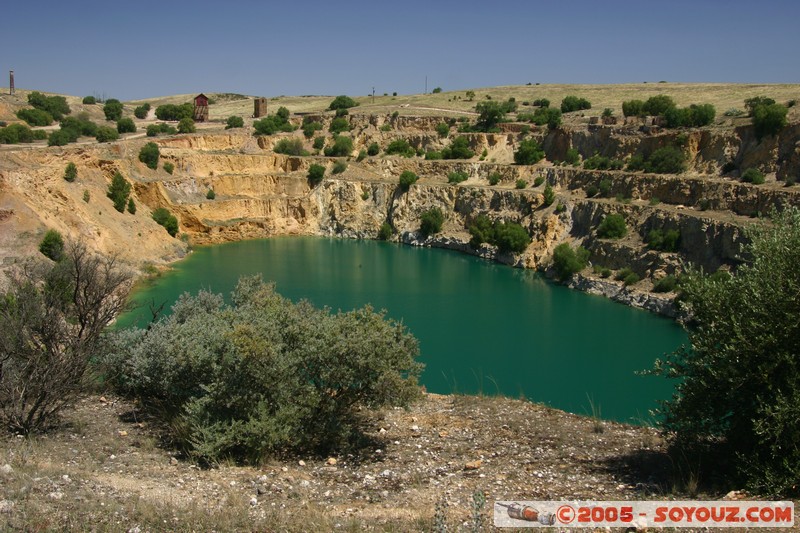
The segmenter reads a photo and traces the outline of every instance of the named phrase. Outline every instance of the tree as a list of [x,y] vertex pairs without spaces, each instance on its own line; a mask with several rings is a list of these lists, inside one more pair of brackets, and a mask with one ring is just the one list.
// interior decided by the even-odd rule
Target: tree
[[564,113],[582,110],[590,109],[591,105],[589,101],[584,98],[579,98],[575,96],[566,96],[562,101],[560,108],[563,114]]
[[622,105],[623,115],[626,117],[633,116],[637,116],[644,115],[645,101],[633,99],[635,100],[623,101]]
[[442,123],[437,124],[436,128],[437,134],[441,137],[447,137],[449,134],[450,130],[450,126],[445,122],[440,122]]
[[144,105],[138,106],[134,109],[134,116],[141,120],[146,119],[148,114],[151,109],[151,105],[149,103],[145,103]]
[[358,106],[359,104],[354,100],[348,96],[340,95],[335,98],[330,104],[328,108],[330,110],[346,109]]
[[168,174],[172,175],[174,171],[174,164],[168,161],[163,163],[163,168]]
[[387,240],[391,238],[393,232],[392,227],[388,222],[383,222],[379,230],[378,235],[378,240]]
[[57,262],[63,258],[64,246],[64,241],[61,233],[56,230],[50,229],[45,234],[39,245],[39,251],[44,255],[50,259]]
[[405,157],[412,157],[416,154],[416,150],[412,147],[406,139],[395,139],[389,143],[385,151],[386,155],[401,155]]
[[323,180],[325,171],[325,167],[321,165],[317,164],[312,164],[309,168],[307,177],[312,186],[316,186],[318,184]]
[[561,243],[554,249],[553,256],[553,266],[557,274],[560,281],[566,281],[574,274],[584,269],[587,265],[589,256],[589,252],[584,247],[579,246],[574,249],[567,243]]
[[433,95],[434,94],[437,94],[442,92],[442,88],[441,87],[437,87],[432,90]]
[[69,162],[66,167],[64,177],[65,181],[70,182],[70,183],[75,181],[77,177],[77,167],[73,162]]
[[543,204],[546,208],[551,205],[555,199],[555,193],[552,188],[549,182],[545,187],[543,194]]
[[350,137],[342,136],[336,136],[332,145],[326,148],[324,152],[326,157],[343,157],[350,156],[353,150],[353,142]]
[[402,172],[399,178],[399,187],[403,192],[407,192],[410,188],[410,186],[418,180],[418,176],[411,171],[407,170]]
[[545,154],[537,142],[533,139],[527,139],[520,142],[518,149],[514,153],[514,158],[515,164],[522,165],[532,165],[537,163],[544,158]]
[[132,119],[128,118],[122,118],[117,121],[117,132],[121,134],[124,133],[131,133],[136,132],[136,127]]
[[694,270],[681,278],[681,305],[691,319],[687,324],[689,344],[656,363],[655,373],[677,379],[675,395],[662,406],[662,427],[670,438],[673,450],[690,457],[701,456],[708,471],[712,457],[719,470],[735,484],[743,484],[756,494],[797,496],[800,492],[797,482],[800,477],[800,374],[797,356],[800,350],[800,271],[796,267],[800,262],[800,209],[788,208],[779,214],[773,213],[769,221],[752,226],[745,231],[750,240],[741,256],[749,258],[732,279],[715,279]]
[[337,117],[332,120],[328,130],[335,135],[346,131],[350,131],[351,127],[348,119],[344,117]]
[[304,136],[308,139],[312,138],[317,131],[322,131],[323,127],[322,123],[315,121],[310,121],[308,122],[304,122],[302,128]]
[[116,172],[113,177],[107,192],[107,197],[111,199],[116,210],[121,213],[124,212],[131,190],[131,184],[118,172]]
[[85,105],[92,105],[96,104],[96,98],[93,96],[85,96],[81,102]]
[[128,201],[127,205],[127,209],[130,214],[135,214],[136,212],[136,206],[134,202],[133,198],[129,198]]
[[119,100],[115,99],[108,99],[105,103],[103,109],[106,120],[111,121],[118,121],[122,117],[123,109],[123,105]]
[[530,243],[530,238],[526,230],[520,224],[512,222],[495,222],[493,230],[493,235],[492,244],[496,245],[501,253],[513,252],[516,253],[522,253]]
[[597,232],[598,237],[616,239],[624,237],[627,232],[626,222],[622,214],[608,214],[602,221],[598,227]]
[[240,128],[244,126],[244,121],[242,117],[238,116],[231,116],[227,118],[225,130],[226,129]]
[[179,121],[178,128],[178,133],[186,134],[189,133],[194,133],[196,130],[195,123],[193,119],[189,117],[184,117]]
[[273,147],[273,152],[287,155],[298,156],[307,155],[302,140],[297,138],[288,139],[284,138],[279,140]]
[[664,115],[669,109],[677,107],[674,101],[671,97],[665,95],[657,95],[651,97],[643,104],[642,113],[646,115],[657,116]]
[[46,112],[56,120],[59,121],[66,115],[72,113],[66,101],[63,96],[46,96],[37,91],[32,91],[27,98],[29,104],[35,108]]
[[756,105],[752,112],[752,122],[754,126],[756,136],[759,140],[767,136],[775,135],[787,125],[787,118],[788,108],[783,105],[774,103],[769,105]]
[[416,362],[418,343],[403,326],[368,307],[334,314],[328,309],[317,309],[307,302],[293,303],[274,292],[274,286],[254,277],[241,279],[226,305],[221,295],[202,292],[195,296],[183,295],[170,314],[146,330],[126,330],[113,337],[103,367],[108,368],[117,391],[137,399],[142,407],[160,419],[171,435],[195,459],[209,464],[228,459],[256,465],[273,455],[334,453],[365,438],[361,431],[366,411],[382,407],[405,406],[420,395],[417,380],[423,366]]
[[179,121],[184,118],[192,118],[194,114],[194,106],[190,103],[185,103],[180,105],[170,104],[161,105],[157,107],[155,112],[157,119],[165,121]]
[[678,174],[686,170],[685,156],[684,152],[679,148],[672,146],[666,146],[656,150],[650,155],[645,164],[645,172],[668,174]]
[[160,151],[158,145],[152,141],[143,146],[139,153],[139,161],[143,162],[148,167],[154,170],[158,168],[158,162],[160,155]]
[[465,95],[468,101],[473,101],[476,95],[475,91],[471,90],[467,90],[465,93]]
[[373,156],[377,155],[380,151],[380,147],[377,142],[373,142],[367,147],[367,152],[369,156]]
[[215,191],[213,189],[209,189],[207,192],[206,197],[209,200],[214,200],[216,197]]
[[420,220],[420,231],[424,238],[441,231],[442,225],[444,221],[444,216],[440,208],[434,207],[422,213]]
[[54,265],[29,264],[22,270],[11,274],[8,291],[0,295],[0,376],[0,419],[4,427],[14,432],[28,434],[49,428],[63,409],[73,404],[79,395],[86,390],[85,377],[90,358],[97,355],[104,330],[125,307],[130,283],[130,274],[120,269],[115,258],[101,258],[90,253],[82,243],[67,243],[62,261]]
[[165,208],[157,208],[152,213],[153,220],[164,228],[168,232],[170,236],[174,237],[177,235],[179,228],[178,220],[170,211]]
[[53,121],[53,117],[45,111],[33,108],[35,109],[21,109],[16,114],[18,118],[24,121],[31,126],[49,126]]
[[117,130],[113,128],[106,126],[100,126],[97,130],[95,137],[98,142],[108,142],[113,141],[119,139],[119,134]]
[[475,154],[469,147],[469,139],[464,136],[458,136],[451,142],[450,146],[442,150],[441,154],[443,159],[471,159]]
[[476,110],[479,114],[475,127],[479,131],[488,132],[496,128],[499,123],[505,119],[505,113],[502,104],[494,101],[484,101],[486,102],[481,102],[476,105]]

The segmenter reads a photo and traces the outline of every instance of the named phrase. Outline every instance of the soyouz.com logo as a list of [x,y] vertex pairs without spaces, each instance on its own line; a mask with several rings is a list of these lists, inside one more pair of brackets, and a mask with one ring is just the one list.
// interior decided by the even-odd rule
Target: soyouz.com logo
[[788,528],[794,526],[794,503],[786,501],[737,501],[733,502],[721,501],[496,501],[494,507],[494,526],[499,527],[638,527],[743,527]]

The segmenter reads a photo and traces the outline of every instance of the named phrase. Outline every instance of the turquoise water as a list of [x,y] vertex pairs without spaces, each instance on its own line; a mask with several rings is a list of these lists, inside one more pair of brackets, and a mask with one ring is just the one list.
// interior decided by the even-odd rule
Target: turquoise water
[[193,293],[203,288],[228,295],[240,276],[261,273],[264,279],[276,282],[278,292],[294,300],[307,299],[317,305],[346,310],[370,303],[377,309],[386,309],[390,317],[404,322],[420,342],[421,360],[426,366],[421,380],[430,392],[503,394],[528,399],[580,414],[592,414],[591,403],[608,419],[636,422],[649,420],[648,411],[672,393],[672,383],[660,377],[635,375],[636,371],[650,368],[655,359],[685,343],[687,335],[674,322],[624,305],[552,284],[535,272],[511,268],[447,250],[413,248],[392,243],[309,237],[286,237],[248,241],[199,248],[150,286],[142,288],[133,298],[141,307],[119,318],[119,325],[145,324],[149,318],[148,303],[167,302],[167,309],[183,291]]

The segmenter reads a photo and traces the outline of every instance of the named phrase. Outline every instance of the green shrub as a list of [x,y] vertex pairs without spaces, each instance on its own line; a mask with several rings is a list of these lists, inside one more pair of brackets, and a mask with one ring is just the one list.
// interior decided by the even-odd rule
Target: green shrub
[[599,154],[595,154],[583,161],[583,168],[590,170],[619,170],[623,168],[624,163],[617,159],[610,158],[606,156],[600,156]]
[[595,197],[599,192],[599,188],[593,184],[590,184],[585,190],[586,194],[588,198]]
[[183,117],[179,122],[177,129],[179,133],[183,134],[194,133],[196,130],[195,121],[190,117]]
[[514,153],[514,158],[515,164],[522,165],[532,165],[537,163],[544,158],[545,154],[536,141],[532,139],[527,139],[520,142],[518,149]]
[[700,127],[710,125],[713,121],[716,115],[715,107],[710,104],[701,104],[699,105],[693,104],[689,107],[680,109],[676,108],[669,108],[664,114],[667,127]]
[[469,224],[468,229],[471,235],[470,246],[475,249],[479,249],[484,242],[492,243],[494,240],[494,226],[491,220],[484,215],[479,215]]
[[468,178],[467,173],[457,171],[453,171],[448,174],[448,183],[457,184],[467,180]]
[[289,112],[285,107],[281,107],[276,114],[265,117],[263,119],[254,121],[253,126],[257,135],[271,135],[280,132],[288,132],[295,131],[297,128],[288,121]]
[[61,233],[56,230],[50,229],[45,234],[39,245],[39,251],[44,255],[50,259],[57,262],[61,261],[64,255],[64,241]]
[[607,278],[611,275],[612,271],[608,267],[604,267],[600,265],[595,264],[593,267],[593,271],[594,273],[599,275],[603,278]]
[[212,189],[208,189],[206,196],[206,199],[210,200],[214,200],[216,198],[216,194],[214,190]]
[[616,273],[615,278],[618,281],[622,281],[627,277],[632,274],[634,274],[633,270],[628,267],[624,267],[626,268],[621,269]]
[[677,287],[678,282],[676,277],[672,275],[668,275],[655,282],[653,288],[653,292],[660,293],[673,292]]
[[671,97],[664,95],[658,95],[651,97],[643,104],[642,113],[646,115],[657,116],[664,115],[668,110],[677,107],[674,101]]
[[21,109],[16,113],[17,117],[32,126],[47,126],[53,123],[53,117],[45,111],[33,108],[35,109]]
[[765,181],[765,177],[763,173],[754,168],[749,168],[744,171],[741,177],[742,181],[755,184],[763,184]]
[[623,215],[614,213],[606,216],[597,228],[597,233],[598,237],[616,239],[624,237],[627,232],[626,224]]
[[158,168],[158,162],[160,155],[160,151],[158,145],[152,142],[150,142],[143,146],[139,153],[138,159],[148,167],[154,170]]
[[769,105],[757,105],[752,112],[752,120],[757,138],[762,139],[763,137],[776,135],[782,129],[787,125],[787,119],[788,107],[774,103]]
[[389,143],[385,151],[386,155],[401,155],[405,157],[412,157],[417,153],[413,147],[412,148],[406,139],[395,139]]
[[353,142],[351,138],[343,136],[336,136],[332,145],[325,148],[324,152],[325,156],[332,157],[349,157],[353,150]]
[[8,126],[0,128],[0,144],[6,144],[29,143],[34,141],[34,133],[31,129],[24,125],[18,124],[12,124]]
[[97,130],[95,137],[98,142],[109,142],[114,141],[119,139],[119,134],[116,129],[106,126],[100,126]]
[[493,173],[489,174],[488,179],[489,184],[493,186],[498,184],[501,180],[501,176],[499,172],[491,172]]
[[107,121],[117,121],[122,117],[123,109],[123,105],[119,100],[115,99],[108,99],[104,104],[103,110],[105,117]]
[[639,282],[640,281],[640,277],[635,273],[631,273],[627,275],[622,280],[625,286],[633,285],[634,284]]
[[129,198],[127,204],[127,209],[130,214],[135,214],[136,212],[136,206],[134,201],[133,198]]
[[313,146],[314,149],[319,150],[323,149],[323,148],[325,144],[325,137],[323,136],[319,136],[314,139]]
[[178,105],[172,104],[167,104],[159,106],[155,109],[155,114],[158,119],[164,121],[179,121],[185,118],[192,118],[194,115],[194,106],[190,102]]
[[71,183],[75,181],[77,177],[77,167],[73,162],[69,162],[66,167],[64,175],[64,180]]
[[387,240],[391,238],[393,231],[391,225],[387,222],[383,222],[379,230],[378,235],[378,239],[383,240]]
[[27,102],[34,108],[48,113],[54,120],[61,121],[65,115],[72,113],[66,101],[63,96],[46,96],[37,91],[33,91],[27,95]]
[[441,153],[443,159],[469,159],[474,156],[474,152],[469,147],[469,138],[462,136],[454,138],[449,147],[443,149]]
[[685,156],[684,152],[678,148],[673,146],[667,146],[655,150],[650,156],[645,164],[645,172],[668,174],[678,174],[686,170]]
[[442,153],[437,151],[427,151],[425,155],[425,160],[442,160],[443,158]]
[[301,140],[297,138],[282,138],[273,147],[273,152],[276,153],[294,156],[299,156],[308,155]]
[[444,216],[441,210],[437,207],[428,210],[422,213],[420,219],[420,231],[424,238],[436,233],[440,232],[444,221]]
[[399,185],[401,190],[405,192],[409,190],[411,185],[415,183],[418,179],[417,175],[411,171],[406,170],[402,172],[399,178]]
[[565,162],[571,165],[577,165],[580,161],[580,155],[577,149],[573,148],[569,148],[566,153],[565,158]]
[[441,87],[437,87],[432,90],[432,91],[433,94],[437,94],[442,92],[442,91]]
[[82,197],[84,202],[87,203],[90,201],[90,193],[88,190],[84,190],[83,192],[83,196]]
[[552,187],[551,187],[549,183],[545,186],[543,193],[543,206],[546,207],[550,206],[554,202],[555,198],[555,193]]
[[244,127],[244,119],[240,116],[229,116],[226,121],[225,129],[231,129]]
[[598,190],[601,196],[606,197],[610,195],[612,187],[612,180],[608,178],[604,178],[599,182]]
[[375,156],[379,154],[380,150],[380,146],[375,141],[368,146],[367,150],[367,154],[370,156]]
[[347,109],[337,109],[335,112],[335,117],[343,117],[349,115],[349,113]]
[[537,99],[533,101],[532,105],[535,106],[544,108],[548,108],[550,105],[550,100],[546,98],[540,98],[542,99]]
[[145,103],[144,105],[138,106],[134,109],[134,115],[136,118],[141,120],[146,119],[151,107],[149,103]]
[[367,151],[363,149],[361,150],[360,150],[358,155],[356,159],[356,162],[360,162],[364,160],[367,156]]
[[330,104],[328,108],[330,110],[346,109],[358,106],[359,104],[353,99],[348,96],[340,95],[335,98]]
[[69,130],[58,129],[58,130],[52,131],[48,137],[48,146],[63,146],[67,144],[75,141],[75,137],[71,135]]
[[284,456],[288,453],[331,454],[365,440],[361,432],[367,410],[393,406],[406,406],[421,395],[417,382],[422,366],[414,360],[419,354],[417,341],[404,327],[367,307],[333,314],[327,309],[317,309],[305,301],[295,304],[275,293],[274,286],[255,278],[241,278],[227,306],[221,296],[203,292],[195,296],[184,295],[175,305],[171,314],[144,331],[128,329],[113,337],[104,363],[118,392],[134,398],[173,433],[169,434],[193,459],[209,464],[230,460],[257,465],[272,456]]
[[680,232],[678,229],[674,229],[665,231],[658,229],[654,229],[649,232],[645,240],[648,244],[648,248],[661,251],[672,252],[677,252],[680,245]]
[[579,272],[587,266],[589,255],[589,251],[580,246],[574,249],[567,243],[561,243],[554,249],[553,256],[553,265],[558,277],[562,282],[567,280],[574,274]]
[[526,188],[527,184],[527,182],[523,179],[517,179],[515,184],[515,188],[518,189],[522,189]]
[[573,96],[567,96],[562,100],[560,108],[562,113],[564,113],[582,110],[586,110],[591,108],[590,102],[584,98],[580,98]]
[[333,166],[332,170],[332,174],[340,174],[344,172],[347,168],[348,164],[344,161],[336,161]]
[[443,122],[441,122],[436,126],[436,130],[437,134],[441,137],[446,137],[448,136],[450,131],[450,127],[447,123]]
[[623,115],[626,117],[633,116],[641,116],[645,114],[644,110],[645,106],[645,101],[633,99],[635,100],[625,101],[622,104]]
[[493,232],[493,237],[492,244],[496,245],[499,251],[503,253],[511,252],[518,253],[524,252],[531,240],[527,232],[520,224],[512,222],[495,222]]
[[324,128],[321,122],[315,121],[312,121],[303,123],[302,129],[304,136],[309,139],[314,136],[315,132],[320,131]]
[[537,176],[534,180],[533,186],[536,187],[540,186],[543,182],[544,183],[545,178],[542,176]]
[[65,117],[61,120],[60,127],[64,130],[69,130],[72,138],[76,140],[81,136],[95,136],[99,127],[87,117],[89,116],[85,113],[82,113],[75,117]]
[[318,184],[323,180],[325,172],[325,167],[321,165],[317,164],[310,165],[307,177],[312,186],[316,186]]
[[557,214],[563,213],[566,211],[567,207],[566,205],[560,202],[556,205],[555,212]]
[[486,102],[481,102],[476,105],[476,110],[479,114],[475,127],[476,131],[488,132],[497,131],[497,125],[501,122],[505,120],[505,109],[502,103],[496,102],[488,101]]
[[131,184],[118,172],[116,172],[113,177],[111,183],[108,188],[107,197],[112,200],[115,209],[120,213],[124,212],[131,190]]
[[173,174],[174,170],[174,164],[170,162],[164,162],[163,164],[163,168],[169,175]]
[[165,208],[158,208],[153,211],[152,216],[154,221],[166,229],[170,236],[174,237],[178,234],[179,227],[177,218]]
[[328,130],[335,135],[346,131],[350,131],[351,127],[348,119],[343,117],[337,117],[332,120]]
[[132,119],[128,118],[122,118],[117,121],[117,132],[121,134],[124,133],[131,133],[136,132],[136,127]]
[[81,102],[85,105],[92,105],[96,104],[96,98],[93,96],[85,96]]
[[170,125],[165,123],[155,124],[148,125],[146,129],[146,133],[148,137],[153,137],[157,136],[162,133],[167,134],[173,134],[178,133],[176,129]]

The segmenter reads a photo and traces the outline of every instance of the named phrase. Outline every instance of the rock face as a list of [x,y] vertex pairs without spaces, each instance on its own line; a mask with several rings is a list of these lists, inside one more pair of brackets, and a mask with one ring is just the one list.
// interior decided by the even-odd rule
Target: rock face
[[[412,245],[448,248],[525,268],[546,268],[554,247],[562,242],[585,246],[591,253],[591,264],[611,269],[630,268],[646,280],[624,291],[612,282],[579,277],[571,286],[659,312],[670,313],[662,299],[646,295],[652,279],[680,272],[687,262],[709,271],[737,266],[749,217],[800,203],[800,192],[780,185],[774,178],[791,181],[800,173],[800,124],[790,125],[776,136],[758,141],[750,126],[660,133],[639,132],[640,126],[631,122],[552,131],[534,127],[529,135],[541,142],[548,159],[535,166],[512,166],[514,148],[526,135],[521,128],[505,127],[501,134],[464,133],[476,155],[486,151],[486,160],[445,161],[387,156],[350,159],[345,172],[333,174],[334,158],[285,156],[271,152],[278,139],[296,134],[261,137],[223,132],[159,139],[162,161],[174,164],[174,174],[146,168],[135,156],[146,140],[131,140],[114,144],[10,152],[0,163],[0,246],[6,266],[16,258],[32,253],[46,228],[54,228],[71,237],[82,236],[101,252],[122,254],[132,264],[173,260],[186,252],[186,243],[172,238],[150,218],[151,210],[163,206],[178,216],[182,233],[190,241],[201,244],[277,235],[328,235],[349,238],[375,238],[384,222],[392,226],[395,240]],[[375,142],[384,147],[392,140],[402,137],[417,150],[440,150],[450,142],[434,133],[442,117],[379,117],[350,115],[355,152]],[[596,153],[616,158],[649,153],[663,145],[681,143],[688,157],[689,171],[681,176],[586,170],[548,163],[563,159],[568,148],[576,148],[584,158]],[[532,242],[523,254],[498,254],[492,245],[470,248],[468,227],[478,215],[524,226]],[[104,194],[113,173],[120,172],[134,184],[133,198],[140,208],[135,215],[115,212]],[[651,230],[679,230],[679,250],[670,254],[647,249],[646,240]],[[612,212],[624,215],[628,231],[623,240],[598,239],[595,228]],[[725,164],[741,170],[752,167],[768,174],[767,184],[756,186],[718,175]],[[441,233],[422,239],[418,232],[421,213],[437,207],[446,215]],[[313,188],[306,177],[311,163],[326,166],[325,180]],[[61,179],[67,160],[77,163],[79,181],[70,184]],[[406,191],[399,190],[398,179],[403,171],[413,171],[420,179]],[[605,197],[587,197],[586,190],[603,182],[609,185]],[[554,189],[557,201],[544,206],[544,182]],[[448,173],[463,172],[468,179],[456,185],[447,183]],[[28,235],[21,246],[10,235]],[[500,182],[491,187],[488,176],[496,175]],[[321,115],[317,119],[326,124],[331,117]],[[81,200],[85,190],[91,201]],[[211,189],[216,199],[206,198]]]

